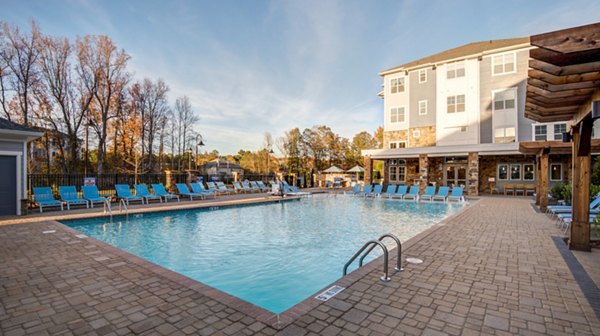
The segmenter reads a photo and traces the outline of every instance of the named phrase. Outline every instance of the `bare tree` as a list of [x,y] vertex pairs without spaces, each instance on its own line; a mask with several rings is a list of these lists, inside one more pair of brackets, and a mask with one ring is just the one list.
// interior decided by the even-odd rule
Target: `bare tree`
[[199,120],[192,109],[188,96],[183,96],[178,98],[177,98],[175,106],[175,115],[177,126],[177,139],[179,160],[178,169],[181,169],[181,156],[191,142],[189,135],[194,126]]
[[90,111],[90,125],[98,137],[97,160],[97,173],[102,174],[106,158],[106,148],[108,125],[111,120],[117,117],[117,108],[119,104],[129,77],[126,67],[129,56],[124,50],[118,48],[110,38],[103,36],[87,36],[77,39],[76,44],[78,63],[78,72],[86,88],[94,97]]

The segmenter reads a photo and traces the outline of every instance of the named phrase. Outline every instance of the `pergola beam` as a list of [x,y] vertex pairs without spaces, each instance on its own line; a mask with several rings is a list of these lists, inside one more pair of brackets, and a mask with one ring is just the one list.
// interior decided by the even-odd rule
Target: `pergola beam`
[[532,45],[549,49],[562,53],[570,53],[597,49],[600,44],[600,23],[596,23],[581,27],[577,27],[531,36],[530,41]]
[[573,90],[588,89],[600,87],[600,80],[585,81],[554,85],[539,79],[530,77],[527,81],[528,85],[530,85],[552,92],[566,91]]
[[554,85],[558,85],[574,83],[595,81],[600,80],[600,71],[586,72],[586,73],[567,75],[555,75],[551,74],[535,69],[531,69],[527,72],[530,78],[534,78],[549,84]]

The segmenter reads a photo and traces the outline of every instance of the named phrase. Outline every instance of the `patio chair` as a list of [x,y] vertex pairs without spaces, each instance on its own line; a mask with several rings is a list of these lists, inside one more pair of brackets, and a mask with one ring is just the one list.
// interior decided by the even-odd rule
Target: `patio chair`
[[59,186],[59,192],[62,202],[65,202],[67,206],[67,210],[70,210],[70,204],[85,204],[86,208],[90,208],[87,199],[79,198],[77,190],[75,186]]
[[414,186],[410,186],[409,192],[402,198],[405,200],[411,200],[418,201],[419,199],[419,195],[420,187],[417,185],[412,185]]
[[359,196],[363,196],[365,197],[372,192],[373,189],[372,185],[368,184],[370,185],[365,185],[362,191],[360,191],[355,195]]
[[248,180],[244,180],[246,181],[242,181],[241,184],[244,191],[244,192],[248,192],[252,193],[253,192],[252,188],[251,188]]
[[[548,206],[546,210],[546,213],[550,213],[552,215],[550,216],[555,216],[561,213],[568,213],[572,212],[572,206],[560,205],[556,205],[558,206]],[[600,195],[596,195],[594,199],[589,203],[590,210],[594,210],[600,206]]]
[[34,201],[39,204],[40,213],[44,212],[43,211],[43,207],[50,207],[55,206],[60,207],[61,211],[64,210],[63,206],[63,202],[55,199],[53,195],[51,187],[34,187],[33,189],[34,197]]
[[515,185],[513,184],[505,184],[504,187],[504,195],[507,196],[509,192],[512,193],[513,197],[515,194]]
[[178,203],[180,200],[179,195],[168,193],[163,184],[151,184],[154,194],[158,196],[163,198],[166,203],[170,199],[177,199]]
[[144,198],[140,196],[133,195],[131,192],[130,186],[129,185],[121,184],[116,184],[115,187],[116,192],[119,199],[124,199],[128,207],[130,203],[130,201],[140,201],[142,205],[143,203],[144,205]]
[[390,198],[391,196],[391,195],[395,194],[398,186],[396,185],[388,185],[386,189],[386,192],[382,193],[381,196],[384,197]]
[[427,201],[432,201],[434,196],[435,196],[436,188],[435,186],[427,186],[424,192],[420,197],[420,200]]
[[300,191],[298,187],[291,185],[289,185],[289,193],[287,194],[298,196],[310,196],[313,194],[309,192],[304,192]]
[[376,184],[371,192],[365,195],[367,197],[377,197],[381,195],[383,188],[384,187],[380,184]]
[[514,195],[517,196],[520,192],[524,197],[526,194],[526,188],[524,184],[515,184],[514,187]]
[[201,181],[196,183],[191,183],[191,188],[193,193],[199,194],[203,194],[205,198],[208,197],[216,198],[216,193],[214,190],[212,191],[204,188],[204,187]]
[[259,180],[259,181],[256,182],[260,189],[264,192],[267,192],[272,189],[268,187],[264,184],[264,182]]
[[[449,187],[445,186],[441,186],[438,190],[437,194],[432,198],[432,201],[439,201],[446,202],[448,199],[449,191]],[[460,187],[455,187],[454,186],[453,191],[456,189],[463,189]]]
[[159,200],[160,203],[162,203],[162,197],[158,195],[152,194],[150,192],[146,184],[137,184],[134,186],[136,193],[136,195],[141,197],[145,200],[146,204],[149,204],[150,200]]
[[408,187],[405,185],[399,185],[397,188],[396,193],[389,195],[389,198],[397,198],[402,199],[407,193]]
[[188,188],[187,184],[183,183],[177,183],[176,185],[178,192],[181,196],[186,196],[190,198],[191,201],[195,197],[197,197],[203,199],[206,197],[203,193],[199,193],[191,192]]
[[99,194],[99,191],[96,185],[83,185],[82,188],[83,198],[87,200],[89,203],[91,208],[94,208],[94,203],[101,203],[106,204],[109,209],[110,209],[110,203],[109,199],[105,197],[101,197]]
[[456,187],[452,188],[452,193],[447,198],[448,201],[452,201],[455,200],[458,202],[463,202],[465,201],[464,194],[463,196],[464,189],[461,187]]
[[245,193],[246,191],[238,181],[233,181],[235,182],[232,182],[234,189],[236,193]]
[[360,193],[361,186],[360,184],[356,184],[351,191],[345,191],[344,193],[345,195],[349,195],[353,196],[359,193]]
[[248,182],[250,183],[250,187],[252,191],[255,191],[261,193],[259,192],[263,192],[262,191],[257,182],[255,181],[250,181],[252,182]]
[[525,196],[528,196],[530,192],[533,196],[535,194],[536,190],[536,185],[534,184],[526,184],[525,187]]
[[[218,189],[215,183],[215,182],[210,181],[212,182],[206,182],[206,186],[209,188],[207,190],[210,192],[218,192]],[[196,183],[202,184],[201,180]]]
[[220,194],[229,194],[234,192],[234,190],[233,188],[229,188],[222,182],[216,182],[217,192]]

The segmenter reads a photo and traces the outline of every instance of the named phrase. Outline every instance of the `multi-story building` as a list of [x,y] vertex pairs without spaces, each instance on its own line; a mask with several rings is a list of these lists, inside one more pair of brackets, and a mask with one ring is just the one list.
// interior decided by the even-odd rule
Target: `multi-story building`
[[[560,141],[570,125],[563,123],[538,124],[524,117],[527,84],[530,43],[528,38],[515,38],[472,43],[382,71],[383,89],[379,94],[384,100],[384,148],[365,151],[366,165],[371,166],[373,160],[382,160],[384,164],[383,184],[457,185],[465,187],[470,195],[496,188],[501,192],[506,184],[521,185],[537,183],[535,156],[520,154],[518,142],[531,141]],[[570,165],[570,155],[553,155],[549,168],[550,183],[566,182]]]

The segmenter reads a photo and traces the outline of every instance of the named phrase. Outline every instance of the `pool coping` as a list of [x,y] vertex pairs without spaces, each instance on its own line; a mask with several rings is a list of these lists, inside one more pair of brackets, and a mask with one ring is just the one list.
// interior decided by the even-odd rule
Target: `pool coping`
[[[43,222],[55,224],[60,229],[81,239],[92,240],[99,247],[127,261],[144,268],[160,276],[234,309],[278,330],[282,329],[320,305],[327,302],[318,300],[314,297],[331,287],[336,285],[347,288],[383,265],[383,255],[318,290],[282,313],[277,314],[201,282],[193,279],[113,246],[95,238],[85,235],[85,238],[81,238],[82,233],[56,220],[43,220]],[[471,199],[460,210],[402,243],[402,257],[406,259],[406,252],[413,246],[443,226],[448,222],[461,215],[478,203],[480,199]],[[389,250],[389,261],[396,260],[396,248]],[[262,202],[249,203],[254,204],[276,202],[283,199],[274,199],[269,201],[262,199]],[[211,205],[201,204],[205,206],[180,209],[185,210],[199,208],[210,207]],[[397,273],[390,274],[392,281]],[[91,216],[86,218],[106,217],[104,216]],[[405,266],[405,270],[400,275],[410,270]],[[163,211],[165,208],[161,209],[152,212]],[[239,204],[231,204],[232,207]],[[298,198],[287,198],[293,200]],[[380,283],[385,286],[385,282]]]

